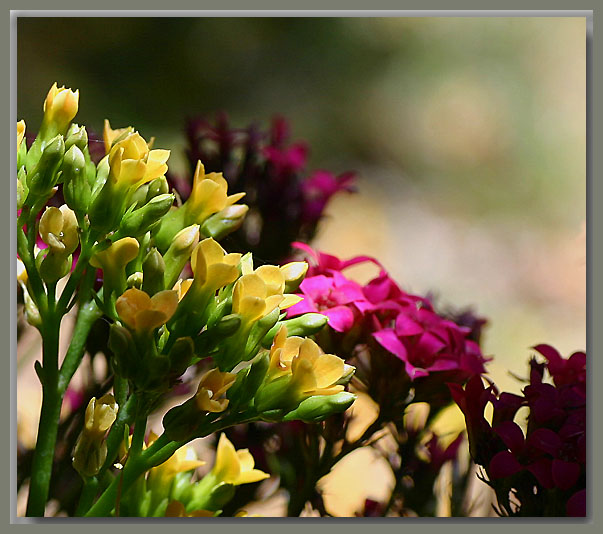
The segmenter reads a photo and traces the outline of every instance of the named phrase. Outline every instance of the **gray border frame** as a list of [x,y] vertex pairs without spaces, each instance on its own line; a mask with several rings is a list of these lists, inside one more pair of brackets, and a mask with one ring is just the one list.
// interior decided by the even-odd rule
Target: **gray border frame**
[[[597,185],[593,183],[594,154],[592,141],[594,132],[592,99],[594,66],[593,61],[593,10],[560,9],[554,10],[523,9],[525,2],[509,1],[506,7],[516,7],[521,9],[483,9],[483,2],[463,2],[479,9],[439,10],[414,9],[410,10],[388,9],[378,10],[315,10],[333,2],[305,2],[307,9],[283,9],[282,2],[260,2],[274,4],[267,9],[250,10],[239,0],[239,6],[244,5],[243,9],[224,9],[225,2],[211,2],[222,9],[200,10],[101,10],[16,10],[10,12],[10,99],[11,105],[9,142],[4,145],[10,147],[11,174],[14,178],[16,143],[13,130],[16,120],[16,17],[84,16],[155,17],[221,17],[253,17],[288,16],[327,17],[340,16],[363,17],[392,16],[417,17],[421,16],[456,17],[499,17],[503,16],[522,17],[585,17],[587,26],[587,287],[587,353],[593,355],[593,344],[600,334],[592,330],[592,319],[595,306],[592,291],[598,291],[597,281],[593,279],[593,256],[600,252],[593,240],[594,194],[598,194]],[[245,528],[257,528],[253,524],[258,523],[262,532],[265,524],[287,523],[288,528],[302,528],[299,523],[314,522],[345,523],[344,528],[365,528],[370,524],[379,524],[386,528],[399,527],[410,522],[413,527],[441,523],[452,529],[452,524],[462,523],[454,528],[464,529],[463,524],[479,525],[488,524],[488,528],[508,528],[511,521],[514,525],[528,525],[531,530],[539,524],[546,524],[546,528],[566,528],[570,525],[594,527],[594,520],[597,515],[593,500],[594,480],[600,480],[600,476],[589,476],[588,503],[589,518],[583,520],[547,519],[523,520],[487,518],[397,519],[372,520],[359,518],[342,518],[324,519],[266,518],[250,519],[245,522]],[[95,525],[107,520],[50,519],[36,520],[15,517],[15,497],[12,492],[16,476],[14,433],[16,428],[15,408],[16,398],[16,367],[14,363],[16,351],[16,289],[13,283],[15,272],[14,258],[16,253],[15,232],[15,180],[11,178],[9,204],[11,243],[10,269],[8,278],[10,306],[8,321],[3,321],[3,325],[10,324],[10,401],[11,413],[10,478],[10,500],[10,523],[42,523],[46,529],[54,523],[82,524]],[[588,414],[589,428],[599,432],[600,428],[595,428],[592,407],[598,405],[598,392],[593,388],[594,378],[597,368],[593,358],[589,357],[588,387],[590,400]],[[143,528],[162,528],[162,524],[175,521],[157,519],[146,521],[135,518],[131,521],[122,519],[110,523],[127,523],[131,529],[134,523],[141,523]],[[599,475],[599,466],[593,453],[594,441],[590,430],[589,463]],[[212,520],[212,528],[240,522],[224,519]],[[120,8],[124,4],[120,2],[106,2],[108,8]],[[193,529],[199,521],[177,521],[181,525],[193,523]],[[411,2],[417,7],[424,8],[426,2]],[[399,7],[401,2],[393,2],[395,7]],[[53,528],[65,528],[62,524]],[[196,1],[193,7],[200,7]]]

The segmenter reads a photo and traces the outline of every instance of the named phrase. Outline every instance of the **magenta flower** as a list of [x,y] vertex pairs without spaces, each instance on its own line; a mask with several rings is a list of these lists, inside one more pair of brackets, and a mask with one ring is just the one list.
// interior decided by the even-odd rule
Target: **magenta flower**
[[428,376],[431,372],[444,371],[455,371],[459,382],[471,376],[485,372],[483,365],[485,361],[478,344],[466,338],[468,329],[462,328],[451,321],[444,319],[432,310],[427,308],[414,306],[408,304],[401,306],[393,328],[386,328],[373,334],[376,340],[385,348],[404,362],[406,371],[411,379]]
[[344,332],[350,330],[353,326],[358,314],[352,305],[365,299],[360,285],[346,278],[340,273],[335,271],[332,277],[321,275],[313,276],[305,279],[300,285],[300,289],[303,300],[288,309],[288,316],[292,317],[309,312],[321,313],[329,318],[329,325],[338,332]]
[[355,173],[349,172],[336,176],[331,172],[323,170],[317,170],[301,183],[303,197],[302,212],[302,219],[306,222],[313,223],[319,220],[323,213],[327,204],[333,195],[341,191],[356,192],[352,184],[355,178]]

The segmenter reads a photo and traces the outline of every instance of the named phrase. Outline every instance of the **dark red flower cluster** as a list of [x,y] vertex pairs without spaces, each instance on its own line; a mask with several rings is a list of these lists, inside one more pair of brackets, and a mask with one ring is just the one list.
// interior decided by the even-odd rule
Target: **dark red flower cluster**
[[184,201],[188,197],[197,161],[201,160],[207,172],[222,172],[228,183],[230,193],[246,192],[245,201],[250,209],[242,228],[230,237],[229,250],[252,251],[257,258],[274,263],[284,260],[290,253],[290,243],[297,240],[309,241],[314,237],[318,224],[331,197],[340,191],[353,191],[354,173],[348,172],[338,175],[325,170],[307,171],[309,148],[305,142],[289,142],[290,136],[289,125],[283,117],[274,117],[268,131],[263,131],[255,124],[242,128],[231,128],[226,113],[218,113],[214,122],[201,118],[190,119],[186,125],[187,146],[186,153],[190,167],[190,175],[184,179],[168,173],[168,179]]
[[[470,450],[474,461],[485,468],[491,486],[496,490],[500,506],[508,515],[555,515],[586,516],[586,353],[577,351],[566,360],[551,346],[542,344],[533,348],[546,358],[546,362],[531,361],[530,383],[523,390],[523,396],[506,393],[499,394],[493,384],[486,387],[479,376],[472,378],[464,389],[459,384],[448,384],[453,397],[465,415],[470,444]],[[523,405],[529,409],[525,434],[521,426],[513,420]],[[489,401],[493,406],[492,425],[484,418],[484,411]],[[518,502],[515,508],[511,507],[508,497],[511,490]],[[546,370],[552,379],[552,383],[545,381]],[[549,510],[543,514],[543,506]]]

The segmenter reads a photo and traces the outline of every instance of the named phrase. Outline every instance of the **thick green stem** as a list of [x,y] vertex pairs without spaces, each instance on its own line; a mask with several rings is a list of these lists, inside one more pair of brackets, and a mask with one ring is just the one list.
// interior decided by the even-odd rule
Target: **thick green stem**
[[58,386],[58,355],[59,329],[57,321],[47,321],[42,332],[43,340],[43,356],[42,377],[43,397],[36,446],[32,466],[28,503],[26,512],[26,516],[43,517],[48,496],[62,399]]
[[85,342],[94,321],[100,316],[100,312],[93,301],[86,305],[80,310],[73,333],[73,337],[60,371],[58,367],[58,351],[60,316],[49,315],[46,319],[42,330],[43,348],[42,382],[43,396],[36,446],[32,467],[27,515],[38,517],[43,516],[48,495],[57,435],[62,399],[70,381],[82,358],[85,351]]

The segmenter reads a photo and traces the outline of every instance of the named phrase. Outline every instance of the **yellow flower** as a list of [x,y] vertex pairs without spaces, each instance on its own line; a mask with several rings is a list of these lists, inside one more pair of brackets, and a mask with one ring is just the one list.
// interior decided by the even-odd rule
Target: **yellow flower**
[[150,150],[147,143],[138,132],[130,132],[122,139],[113,144],[108,154],[109,172],[109,180],[119,188],[128,191],[165,174],[168,168],[166,163],[170,154],[170,150]]
[[104,298],[109,299],[113,291],[120,293],[125,289],[126,285],[125,266],[138,256],[139,244],[137,240],[131,237],[126,237],[114,242],[106,249],[93,255],[89,262],[92,267],[103,269],[104,291]]
[[44,112],[43,126],[47,127],[53,125],[59,133],[65,131],[71,121],[77,113],[79,100],[79,89],[74,92],[70,89],[67,89],[63,86],[58,89],[56,81],[48,92],[43,106]]
[[227,254],[221,246],[212,238],[207,238],[200,242],[193,251],[191,258],[191,267],[194,274],[193,285],[198,290],[208,291],[214,293],[218,289],[236,280],[238,274],[238,270],[237,266],[242,255],[238,253],[233,253]]
[[115,305],[117,313],[124,324],[139,334],[148,333],[166,323],[176,311],[178,304],[178,296],[176,291],[170,290],[161,291],[151,297],[145,292],[135,288],[131,288],[124,292],[117,300]]
[[166,508],[165,517],[214,517],[217,513],[212,511],[206,510],[195,510],[187,514],[185,507],[181,502],[177,501],[171,501]]
[[290,380],[287,385],[287,396],[291,396],[297,400],[302,400],[314,395],[332,395],[343,391],[344,387],[336,384],[340,379],[349,373],[352,368],[336,355],[325,354],[319,346],[311,339],[294,336],[288,338],[286,326],[282,325],[274,339],[269,354],[269,366],[267,374],[267,382],[271,382],[283,376],[290,375]]
[[39,232],[42,239],[48,245],[51,252],[66,256],[74,252],[78,245],[79,239],[77,219],[74,212],[66,205],[62,205],[60,208],[52,207],[47,207],[40,220],[39,227]]
[[192,278],[187,279],[179,279],[173,287],[173,290],[177,292],[179,302],[182,300],[190,288],[193,282]]
[[[186,445],[176,450],[170,458],[161,464],[152,468],[149,472],[149,476],[162,480],[171,479],[178,473],[190,471],[205,464],[206,462],[199,460],[193,448]],[[151,445],[157,439],[157,435],[152,430],[149,434],[147,447]]]
[[221,173],[215,173],[205,174],[204,167],[200,160],[198,161],[193,180],[193,184],[190,196],[184,206],[191,221],[201,223],[211,215],[218,212],[240,200],[246,193],[239,193],[228,196],[227,193],[228,184]]
[[276,308],[284,309],[295,304],[302,299],[296,295],[283,294],[285,287],[285,276],[279,267],[271,265],[265,265],[248,274],[244,274],[236,282],[233,291],[233,313],[238,313],[248,322],[252,322],[266,316]]
[[236,450],[225,434],[221,434],[217,447],[215,463],[209,475],[213,477],[218,481],[227,483],[235,486],[247,483],[252,483],[269,478],[270,475],[260,470],[254,469],[255,462],[250,452],[246,449]]
[[104,122],[103,137],[105,149],[105,154],[109,153],[111,148],[114,141],[121,136],[126,133],[130,133],[134,132],[134,128],[130,126],[123,128],[115,129],[115,130],[111,128],[109,120],[106,118]]
[[289,386],[299,397],[304,398],[315,395],[332,395],[343,391],[344,386],[335,384],[347,373],[344,360],[332,354],[325,354],[313,340],[307,338],[300,344],[298,354],[291,359],[291,369],[292,379]]
[[20,147],[25,134],[26,126],[24,120],[20,120],[22,121],[17,122],[17,149],[18,151]]
[[202,378],[199,384],[195,398],[197,406],[200,410],[210,412],[217,413],[225,411],[230,401],[224,397],[225,393],[234,383],[236,379],[236,374],[225,372],[221,372],[215,368],[207,372]]
[[287,328],[283,324],[274,338],[269,355],[269,367],[267,373],[267,379],[271,380],[277,377],[291,372],[291,363],[293,359],[299,352],[300,346],[304,342],[304,338],[296,336],[287,337]]

